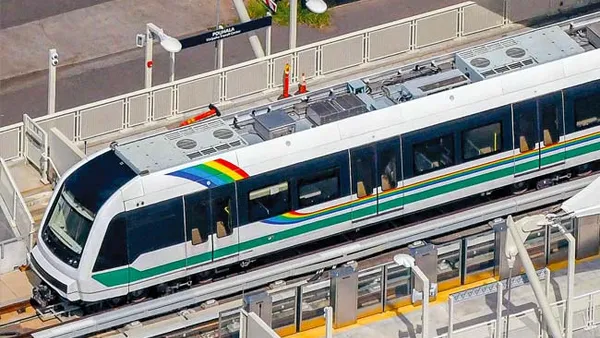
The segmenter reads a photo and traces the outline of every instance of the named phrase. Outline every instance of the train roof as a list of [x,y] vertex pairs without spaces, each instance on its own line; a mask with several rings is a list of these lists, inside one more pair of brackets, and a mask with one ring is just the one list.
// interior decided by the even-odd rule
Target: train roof
[[223,153],[353,117],[370,113],[447,90],[471,84],[512,72],[572,56],[600,46],[600,23],[589,24],[583,31],[568,33],[556,26],[541,29],[468,48],[454,53],[450,61],[438,64],[433,60],[422,62],[408,70],[403,70],[379,79],[362,79],[348,82],[341,90],[315,94],[307,93],[303,100],[274,106],[261,107],[237,114],[227,122],[221,118],[215,117],[203,122],[153,135],[121,144],[112,145],[116,154],[138,174],[155,172],[194,162],[199,162]]

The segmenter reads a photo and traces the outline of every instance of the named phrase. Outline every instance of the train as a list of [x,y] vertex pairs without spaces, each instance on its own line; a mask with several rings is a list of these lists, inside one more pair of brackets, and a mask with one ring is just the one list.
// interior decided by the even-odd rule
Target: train
[[531,188],[541,188],[575,175],[587,175],[600,159],[600,51],[589,36],[593,31],[569,34],[556,25],[456,52],[451,66],[421,65],[379,83],[365,79],[348,82],[344,92],[307,100],[302,104],[238,115],[228,124],[222,116],[123,143],[116,142],[76,164],[59,179],[42,220],[37,243],[30,254],[30,265],[44,282],[34,290],[34,299],[43,304],[57,297],[79,303],[117,302],[145,297],[149,291],[170,292],[198,276],[208,277],[217,270],[236,265],[246,266],[256,259],[342,233],[358,230],[465,198],[505,188],[516,194]]

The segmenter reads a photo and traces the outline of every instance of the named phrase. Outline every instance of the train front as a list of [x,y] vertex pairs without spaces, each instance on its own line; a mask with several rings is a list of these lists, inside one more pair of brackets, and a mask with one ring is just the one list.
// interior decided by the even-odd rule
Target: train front
[[95,255],[86,250],[90,242],[101,242],[103,237],[89,236],[92,230],[102,217],[97,217],[103,205],[125,184],[137,175],[116,156],[113,150],[106,150],[80,162],[66,172],[57,185],[44,215],[38,235],[37,244],[30,253],[31,267],[44,282],[33,290],[33,299],[41,305],[45,306],[56,299],[56,294],[70,301],[82,300],[78,281],[90,271],[89,265],[94,263]]

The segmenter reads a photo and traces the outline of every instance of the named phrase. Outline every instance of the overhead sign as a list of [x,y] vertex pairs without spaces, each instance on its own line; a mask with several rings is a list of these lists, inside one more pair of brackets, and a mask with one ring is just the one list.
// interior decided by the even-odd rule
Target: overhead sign
[[277,9],[277,5],[275,1],[276,0],[264,0],[264,1],[266,5],[272,13],[276,13]]
[[272,22],[272,16],[266,16],[266,17],[227,27],[210,32],[200,34],[180,40],[183,49],[231,37],[237,35],[255,30],[266,27],[271,26]]

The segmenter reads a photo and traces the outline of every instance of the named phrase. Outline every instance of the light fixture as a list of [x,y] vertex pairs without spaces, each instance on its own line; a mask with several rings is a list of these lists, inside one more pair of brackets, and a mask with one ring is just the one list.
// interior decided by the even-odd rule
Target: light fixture
[[308,9],[312,12],[317,14],[321,14],[325,12],[327,9],[327,4],[322,0],[306,0],[305,4]]

